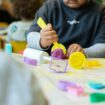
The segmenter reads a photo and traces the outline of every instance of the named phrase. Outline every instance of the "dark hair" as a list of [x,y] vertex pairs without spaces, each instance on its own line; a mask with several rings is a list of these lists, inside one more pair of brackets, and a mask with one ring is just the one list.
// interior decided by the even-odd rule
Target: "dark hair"
[[41,0],[12,0],[13,5],[13,9],[14,15],[16,18],[23,18],[29,20],[35,19],[34,18],[35,14],[37,10],[38,10],[42,3]]

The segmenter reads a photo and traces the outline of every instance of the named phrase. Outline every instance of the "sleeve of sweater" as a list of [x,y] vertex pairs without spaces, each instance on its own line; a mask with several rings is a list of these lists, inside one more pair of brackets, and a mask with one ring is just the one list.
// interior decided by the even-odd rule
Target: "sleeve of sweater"
[[95,44],[92,46],[88,48],[86,48],[84,49],[85,53],[87,56],[87,57],[92,58],[104,58],[105,56],[105,44],[103,43],[99,43]]
[[50,48],[43,49],[40,45],[40,33],[38,32],[30,32],[27,37],[27,41],[28,47],[35,49],[42,50],[46,50]]
[[[86,48],[84,49],[85,53],[87,56],[87,57],[92,58],[101,58],[105,57],[105,44],[103,43],[99,43],[95,44],[92,46],[88,48]],[[29,34],[27,38],[28,47],[33,48],[40,50],[45,50],[47,49],[42,49],[40,45],[40,33],[36,32],[33,32],[29,33]]]

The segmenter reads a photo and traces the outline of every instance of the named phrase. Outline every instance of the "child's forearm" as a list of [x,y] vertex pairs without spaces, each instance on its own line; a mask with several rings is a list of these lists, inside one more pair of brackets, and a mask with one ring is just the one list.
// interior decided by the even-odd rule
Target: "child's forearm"
[[105,56],[105,44],[103,43],[98,43],[88,48],[86,48],[84,49],[85,53],[87,56],[87,57],[92,58],[104,58]]
[[40,50],[47,50],[49,48],[45,49],[41,48],[40,43],[40,33],[38,32],[30,32],[27,36],[27,41],[28,47]]
[[[105,44],[103,43],[98,43],[88,48],[86,48],[84,49],[85,53],[87,56],[87,57],[94,58],[94,57],[97,58],[101,58],[105,57]],[[40,33],[36,32],[30,32],[27,37],[27,41],[28,47],[33,48],[40,50],[47,50],[42,48],[41,49],[40,42]]]

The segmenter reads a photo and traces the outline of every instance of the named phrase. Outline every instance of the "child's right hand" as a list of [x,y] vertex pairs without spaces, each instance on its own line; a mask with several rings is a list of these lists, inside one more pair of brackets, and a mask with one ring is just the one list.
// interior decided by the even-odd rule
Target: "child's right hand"
[[50,44],[54,44],[53,43],[58,41],[58,37],[56,33],[56,31],[54,31],[51,24],[48,24],[46,28],[41,30],[40,33],[41,37],[40,44],[42,48],[46,48],[52,45]]

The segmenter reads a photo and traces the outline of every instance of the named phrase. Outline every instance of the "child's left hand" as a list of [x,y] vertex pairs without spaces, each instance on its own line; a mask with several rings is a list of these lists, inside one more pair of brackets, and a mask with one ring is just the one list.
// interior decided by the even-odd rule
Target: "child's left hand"
[[85,56],[85,53],[82,47],[78,44],[71,44],[68,49],[67,52],[66,57],[67,55],[67,59],[73,52],[80,52],[84,54]]

